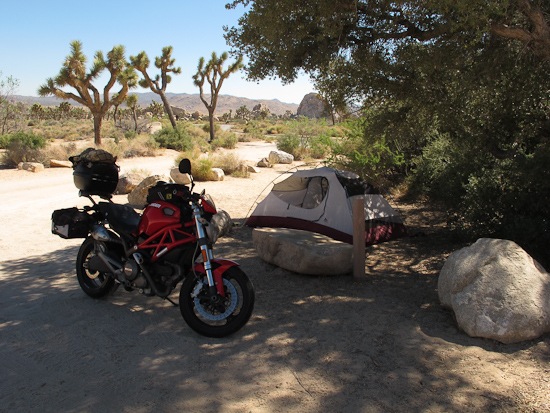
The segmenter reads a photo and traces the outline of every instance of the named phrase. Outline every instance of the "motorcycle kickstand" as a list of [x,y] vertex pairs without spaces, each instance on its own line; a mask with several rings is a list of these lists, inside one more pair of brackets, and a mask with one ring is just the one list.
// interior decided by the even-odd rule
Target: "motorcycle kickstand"
[[168,297],[163,298],[167,300],[168,300],[168,301],[174,305],[174,306],[179,307],[179,304],[175,302],[170,298]]

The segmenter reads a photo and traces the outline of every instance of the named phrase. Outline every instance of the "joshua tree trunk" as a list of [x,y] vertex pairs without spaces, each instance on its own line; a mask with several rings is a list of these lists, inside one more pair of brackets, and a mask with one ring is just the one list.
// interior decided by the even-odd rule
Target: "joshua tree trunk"
[[176,126],[176,122],[175,117],[171,108],[171,106],[167,99],[165,94],[161,91],[160,90],[158,94],[159,94],[163,103],[166,113],[167,113],[172,126],[175,130]]
[[209,131],[210,138],[209,142],[211,142],[213,141],[215,137],[215,133],[214,128],[215,128],[214,123],[214,108],[208,108],[209,114],[209,126],[210,124]]
[[92,113],[93,117],[94,129],[94,143],[98,146],[102,145],[101,138],[101,127],[103,118],[101,113]]

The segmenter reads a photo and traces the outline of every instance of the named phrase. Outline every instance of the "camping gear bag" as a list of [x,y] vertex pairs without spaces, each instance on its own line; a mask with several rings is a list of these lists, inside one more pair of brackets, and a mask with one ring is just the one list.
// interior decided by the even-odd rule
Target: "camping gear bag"
[[186,185],[173,183],[159,182],[156,185],[148,189],[148,194],[146,200],[148,205],[149,204],[156,201],[163,201],[168,202],[180,208],[182,219],[187,220],[191,218],[192,212],[191,207],[189,202],[191,195],[189,188]]
[[89,232],[91,217],[85,212],[75,207],[69,208],[55,210],[51,215],[52,225],[51,229],[52,233],[66,239],[77,238],[86,238]]
[[88,148],[79,155],[68,158],[73,164],[73,177],[75,186],[80,190],[92,195],[112,195],[115,191],[118,184],[119,168],[116,164],[116,157],[105,151],[100,149]]
[[172,203],[176,205],[181,206],[185,204],[188,205],[191,194],[189,189],[186,185],[180,184],[161,182],[157,182],[156,185],[148,189],[147,204],[156,201],[164,201]]

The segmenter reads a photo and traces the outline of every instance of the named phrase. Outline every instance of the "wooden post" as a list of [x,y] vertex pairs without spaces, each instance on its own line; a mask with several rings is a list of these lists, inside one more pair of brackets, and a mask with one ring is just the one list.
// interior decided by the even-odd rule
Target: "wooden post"
[[364,196],[358,196],[353,198],[352,206],[353,224],[353,276],[357,279],[365,278],[365,266],[366,262],[365,257],[365,221],[364,200]]

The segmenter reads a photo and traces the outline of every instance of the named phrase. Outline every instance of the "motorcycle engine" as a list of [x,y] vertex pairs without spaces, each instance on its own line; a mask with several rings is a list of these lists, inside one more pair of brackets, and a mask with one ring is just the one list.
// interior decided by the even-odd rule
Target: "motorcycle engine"
[[147,287],[147,281],[141,272],[140,268],[136,261],[132,259],[125,262],[123,270],[125,276],[128,281],[130,281],[132,286],[138,288],[143,288]]

